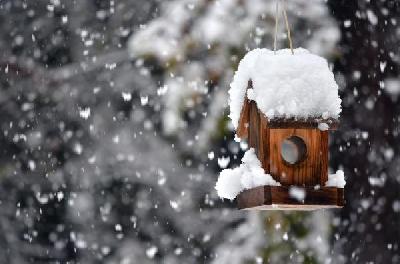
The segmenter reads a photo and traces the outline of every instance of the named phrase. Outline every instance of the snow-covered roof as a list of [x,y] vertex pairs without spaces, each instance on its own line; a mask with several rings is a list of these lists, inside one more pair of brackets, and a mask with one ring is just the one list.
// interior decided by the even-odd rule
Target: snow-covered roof
[[[242,59],[231,83],[229,92],[230,96],[230,117],[236,129],[237,127],[246,93],[249,100],[253,100],[257,103],[257,107],[265,114],[268,119],[281,118],[296,118],[300,119],[313,118],[332,118],[337,119],[341,111],[341,100],[338,95],[338,86],[330,69],[326,60],[319,56],[312,54],[306,49],[299,48],[294,50],[294,55],[292,55],[289,49],[278,50],[275,55],[273,51],[266,49],[256,49],[251,51]],[[247,89],[249,80],[251,80],[253,88],[248,90]]]

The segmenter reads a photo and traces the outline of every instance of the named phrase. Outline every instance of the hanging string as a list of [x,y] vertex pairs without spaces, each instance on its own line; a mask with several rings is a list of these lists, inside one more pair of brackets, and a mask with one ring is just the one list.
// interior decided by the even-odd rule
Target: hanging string
[[277,41],[278,27],[278,17],[279,11],[278,13],[279,0],[276,0],[276,4],[275,17],[275,25],[274,42],[273,44],[274,48],[274,54],[276,54],[276,45]]
[[292,55],[294,55],[293,46],[292,44],[291,33],[288,21],[286,10],[286,0],[283,0],[283,13],[285,21],[287,32],[288,36],[289,46],[291,50]]
[[[292,41],[291,34],[291,33],[288,20],[286,10],[286,1],[284,0],[282,0],[283,2],[282,6],[283,6],[282,10],[285,21],[289,45],[292,55],[294,54]],[[278,32],[279,8],[279,2],[280,0],[276,0],[275,20],[275,24],[274,41],[273,46],[274,44],[274,54],[276,54],[277,38]]]

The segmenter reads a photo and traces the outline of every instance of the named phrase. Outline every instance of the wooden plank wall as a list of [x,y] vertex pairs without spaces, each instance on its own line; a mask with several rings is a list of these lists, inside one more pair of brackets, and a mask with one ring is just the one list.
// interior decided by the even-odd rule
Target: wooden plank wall
[[266,173],[270,172],[269,171],[269,132],[267,119],[260,113],[255,102],[251,101],[249,105],[249,122],[248,137],[248,141],[249,147],[255,148],[257,156],[261,163]]
[[[298,129],[294,128],[290,129],[269,129],[270,139],[270,170],[271,174],[279,178],[279,182],[283,185],[315,186],[316,185],[324,186],[328,176],[328,131],[321,131],[318,129]],[[307,151],[306,158],[302,161],[293,165],[286,163],[281,156],[281,144],[283,140],[292,136],[297,136],[303,139],[307,147]]]
[[236,133],[238,137],[242,139],[246,139],[248,137],[249,117],[250,106],[250,102],[246,97],[244,100],[244,101],[241,112],[237,129]]
[[[249,147],[254,148],[257,156],[261,162],[265,172],[271,174],[274,179],[278,181],[283,185],[315,186],[316,185],[324,186],[328,178],[328,131],[324,131],[314,128],[269,128],[267,119],[258,109],[255,101],[247,101],[245,105],[245,109],[242,117],[244,120],[248,119],[247,135]],[[307,155],[305,159],[297,164],[292,165],[285,162],[281,155],[281,143],[287,138],[292,136],[297,136],[303,139],[307,147]]]
[[250,81],[249,79],[248,84],[248,85],[246,89],[246,93],[242,107],[240,115],[237,129],[236,133],[238,137],[242,139],[246,139],[248,136],[249,118],[250,112],[249,114],[250,108],[250,100],[248,100],[247,95],[247,90],[251,88],[253,88],[251,79]]
[[259,125],[260,121],[256,104],[254,101],[250,101],[249,108],[249,119],[248,136],[248,140],[249,148],[254,148],[257,150],[256,152],[259,159],[262,157],[258,156],[259,142]]

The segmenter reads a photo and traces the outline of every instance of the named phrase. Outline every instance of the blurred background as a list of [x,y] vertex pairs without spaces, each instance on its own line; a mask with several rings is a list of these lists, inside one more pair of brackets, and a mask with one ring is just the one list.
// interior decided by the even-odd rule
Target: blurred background
[[[227,111],[229,84],[240,60],[248,50],[258,47],[272,48],[275,10],[275,1],[269,0],[19,0],[0,0],[0,263],[322,263],[400,263],[400,221],[400,76],[400,2],[387,0],[330,0],[288,0],[288,15],[295,47],[303,47],[328,59],[339,83],[343,110],[340,129],[330,134],[330,170],[344,169],[347,180],[345,191],[346,205],[343,209],[299,213],[237,211],[233,202],[219,200],[213,187],[221,168],[237,166],[247,146],[233,141],[234,133]],[[282,19],[278,36],[278,48],[286,48],[287,40]]]

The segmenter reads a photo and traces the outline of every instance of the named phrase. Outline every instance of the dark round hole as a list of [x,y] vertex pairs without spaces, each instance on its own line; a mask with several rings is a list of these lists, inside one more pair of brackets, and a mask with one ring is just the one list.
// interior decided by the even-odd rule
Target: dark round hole
[[303,139],[297,136],[291,136],[283,141],[281,144],[281,155],[283,160],[292,165],[296,164],[303,160],[305,157],[307,152],[307,148],[305,143]]

